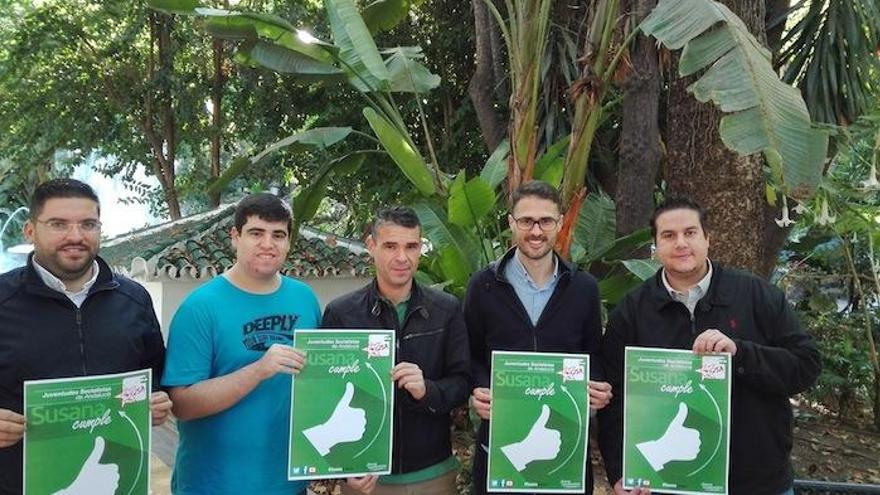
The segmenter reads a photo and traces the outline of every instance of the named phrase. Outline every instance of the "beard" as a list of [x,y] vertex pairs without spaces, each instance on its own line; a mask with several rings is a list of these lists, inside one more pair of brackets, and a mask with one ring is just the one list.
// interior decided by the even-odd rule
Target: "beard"
[[[519,251],[526,257],[532,260],[539,260],[544,258],[552,252],[553,246],[551,241],[546,235],[529,235],[521,239],[521,240],[518,244]],[[529,243],[532,241],[544,242],[540,247],[536,248]]]
[[[90,270],[95,260],[97,253],[86,245],[82,244],[69,244],[59,248],[49,256],[42,256],[35,254],[37,262],[60,280],[65,281],[75,280],[81,277]],[[79,247],[85,250],[81,259],[75,260],[65,259],[62,250],[71,247]]]

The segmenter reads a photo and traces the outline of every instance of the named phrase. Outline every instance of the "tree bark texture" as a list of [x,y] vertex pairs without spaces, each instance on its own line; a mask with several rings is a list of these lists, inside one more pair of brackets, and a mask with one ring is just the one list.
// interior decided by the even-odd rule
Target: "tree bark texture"
[[[725,265],[743,268],[765,277],[769,275],[775,263],[776,256],[785,237],[785,231],[777,227],[774,220],[780,210],[768,206],[765,199],[764,161],[762,155],[741,156],[725,147],[719,136],[718,127],[723,114],[710,103],[700,103],[685,89],[696,79],[673,77],[670,83],[666,126],[668,155],[664,171],[670,192],[690,195],[704,206],[709,214],[708,229],[711,245],[709,257]],[[741,18],[760,42],[765,43],[765,6],[763,0],[723,0],[722,2]],[[677,56],[671,71],[677,71]]]
[[[220,176],[221,166],[222,120],[222,98],[226,75],[224,71],[224,52],[223,39],[214,39],[212,43],[213,53],[213,63],[214,77],[212,83],[212,130],[210,147],[211,171],[210,177],[213,181]],[[212,207],[220,206],[220,195],[219,191],[210,194],[209,201]]]
[[501,64],[499,53],[493,50],[492,31],[496,29],[491,15],[483,0],[472,0],[474,16],[475,40],[475,71],[468,86],[468,93],[473,104],[484,142],[490,154],[504,138],[507,128],[507,122],[501,118],[495,108],[497,81],[495,76],[496,65]]
[[[145,96],[143,129],[153,155],[153,172],[159,181],[169,210],[169,216],[173,221],[182,217],[175,184],[176,126],[171,87],[166,75],[160,83],[155,98],[150,90]],[[173,18],[164,14],[150,13],[151,49],[147,70],[148,77],[152,79],[173,72],[173,50],[171,36]],[[158,122],[159,128],[155,127]]]
[[[626,235],[647,226],[654,208],[653,193],[661,161],[660,138],[658,112],[661,85],[658,66],[658,53],[653,39],[640,35],[634,41],[630,50],[631,71],[625,84],[625,90],[622,106],[622,121],[620,137],[618,172],[615,200],[617,205],[616,228],[618,236]],[[627,7],[635,16],[633,25],[639,24],[656,5],[657,0],[632,0]],[[639,254],[647,256],[647,247],[644,252]]]

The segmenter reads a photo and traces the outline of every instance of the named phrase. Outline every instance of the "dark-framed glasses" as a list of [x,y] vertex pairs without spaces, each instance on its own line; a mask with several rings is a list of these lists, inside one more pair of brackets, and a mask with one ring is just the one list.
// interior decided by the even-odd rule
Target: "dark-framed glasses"
[[558,224],[560,218],[547,216],[536,219],[535,218],[525,217],[514,218],[517,228],[524,231],[530,231],[536,223],[542,231],[549,231],[555,228]]

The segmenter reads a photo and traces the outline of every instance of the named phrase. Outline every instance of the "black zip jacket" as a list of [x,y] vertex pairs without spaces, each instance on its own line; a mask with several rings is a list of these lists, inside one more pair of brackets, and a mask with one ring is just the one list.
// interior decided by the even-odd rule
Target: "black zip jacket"
[[322,328],[394,329],[396,333],[396,361],[415,363],[422,370],[426,386],[426,395],[418,402],[405,390],[395,388],[394,423],[392,458],[392,474],[408,473],[429,467],[445,460],[452,454],[450,434],[450,411],[466,402],[470,392],[469,356],[467,338],[459,301],[451,295],[419,285],[414,281],[404,321],[399,323],[396,310],[390,302],[380,296],[375,280],[363,288],[335,299],[327,305],[322,320]]
[[[0,275],[0,407],[21,414],[23,406],[23,381],[29,380],[105,374],[152,368],[154,389],[158,389],[164,361],[165,347],[149,294],[142,286],[124,277],[113,274],[107,264],[98,257],[99,274],[81,307],[77,308],[65,295],[46,286],[29,259],[27,266]],[[20,494],[22,490],[22,441],[13,446],[0,449],[0,494]]]
[[[490,387],[491,352],[495,350],[512,351],[586,353],[591,355],[590,380],[602,380],[602,370],[594,353],[598,353],[601,335],[601,313],[598,286],[595,277],[558,257],[559,279],[552,295],[534,326],[525,308],[504,275],[507,264],[517,250],[512,248],[500,259],[474,275],[470,282],[464,305],[465,319],[469,335],[472,367],[476,387]],[[480,444],[488,445],[489,421],[482,421],[477,437]],[[587,493],[592,493],[592,470],[587,466]],[[485,451],[478,445],[474,456],[486,456]],[[485,487],[485,481],[475,478],[475,487]]]
[[[731,495],[777,495],[792,485],[793,473],[790,458],[792,443],[792,412],[788,397],[810,388],[820,373],[820,356],[812,340],[802,329],[795,314],[780,290],[754,275],[713,264],[713,272],[708,293],[697,303],[693,319],[685,306],[671,298],[662,280],[662,270],[624,298],[612,313],[602,343],[603,364],[614,390],[622,390],[625,346],[634,346],[691,349],[696,336],[708,329],[719,330],[736,342],[737,350],[733,360],[729,486]],[[609,479],[612,484],[622,476],[623,394],[615,393],[610,405],[599,413],[599,440]]]

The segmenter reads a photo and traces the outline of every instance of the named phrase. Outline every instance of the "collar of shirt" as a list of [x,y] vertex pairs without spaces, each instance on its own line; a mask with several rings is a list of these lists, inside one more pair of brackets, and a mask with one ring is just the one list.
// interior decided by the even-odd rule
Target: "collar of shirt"
[[553,256],[554,264],[553,273],[551,277],[543,287],[539,287],[531,277],[519,257],[520,252],[517,248],[505,273],[509,282],[513,283],[518,280],[528,284],[530,288],[537,291],[544,290],[554,285],[559,275],[559,262],[556,256]]
[[64,283],[53,274],[39,264],[36,260],[36,258],[32,258],[35,269],[42,280],[48,287],[67,296],[77,307],[81,306],[88,292],[95,283],[97,279],[100,269],[97,261],[93,261],[92,269],[93,273],[91,278],[83,286],[79,291],[73,292],[69,291]]
[[554,291],[559,279],[559,269],[558,260],[554,255],[554,268],[553,275],[543,287],[539,288],[529,275],[519,257],[518,251],[513,256],[514,260],[508,262],[504,274],[525,309],[532,324],[536,325]]
[[705,276],[693,287],[684,292],[677,291],[671,286],[668,280],[664,269],[662,273],[662,280],[666,289],[672,298],[685,304],[692,313],[698,301],[707,294],[711,281],[713,271],[713,267],[711,261],[707,259],[708,270]]

